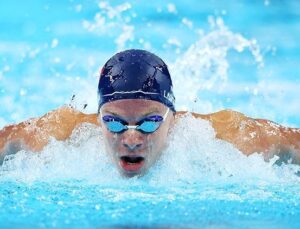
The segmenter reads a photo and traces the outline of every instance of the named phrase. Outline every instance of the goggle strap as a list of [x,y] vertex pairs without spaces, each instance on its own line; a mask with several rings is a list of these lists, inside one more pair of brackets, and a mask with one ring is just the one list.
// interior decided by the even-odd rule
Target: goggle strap
[[166,112],[163,117],[163,120],[165,120],[169,112],[170,109],[169,106]]

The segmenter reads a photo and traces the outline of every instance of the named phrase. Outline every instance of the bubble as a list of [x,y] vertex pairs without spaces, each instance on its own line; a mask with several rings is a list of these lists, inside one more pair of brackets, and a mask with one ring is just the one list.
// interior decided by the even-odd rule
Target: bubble
[[59,43],[58,38],[57,40],[56,38],[52,40],[51,44],[51,48],[53,48],[57,47],[58,43]]
[[[178,120],[169,137],[167,149],[163,152],[161,157],[145,176],[131,179],[131,183],[141,184],[145,182],[154,185],[167,186],[171,184],[178,185],[201,183],[211,183],[218,184],[236,182],[247,184],[262,182],[278,184],[283,182],[287,183],[300,182],[300,178],[296,175],[300,170],[300,166],[290,164],[276,165],[277,158],[275,157],[268,162],[264,161],[262,154],[255,154],[248,156],[244,155],[230,143],[216,138],[215,132],[210,123],[206,120],[194,118],[191,114],[187,115]],[[78,128],[74,130],[70,139],[64,142],[51,139],[50,143],[39,153],[22,150],[15,154],[7,156],[0,168],[0,180],[17,180],[29,183],[37,181],[50,182],[64,180],[79,180],[104,185],[121,185],[128,182],[126,178],[121,177],[115,165],[105,149],[103,138],[100,128],[91,124],[83,124]]]

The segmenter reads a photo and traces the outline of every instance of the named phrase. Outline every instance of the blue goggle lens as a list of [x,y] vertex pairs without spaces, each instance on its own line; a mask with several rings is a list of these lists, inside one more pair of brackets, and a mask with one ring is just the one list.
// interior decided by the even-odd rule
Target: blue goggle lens
[[142,131],[143,132],[150,133],[156,131],[160,125],[160,122],[149,121],[145,121],[137,127],[137,129]]
[[[157,130],[163,120],[163,117],[159,116],[151,116],[137,123],[136,129],[144,133],[151,133]],[[110,131],[114,133],[120,133],[126,130],[128,130],[128,128],[124,121],[118,118],[113,116],[107,115],[102,118],[106,125],[109,131]]]
[[122,132],[122,131],[127,129],[126,126],[121,123],[122,122],[116,121],[108,121],[110,122],[106,122],[107,127],[109,130],[109,131],[117,133]]

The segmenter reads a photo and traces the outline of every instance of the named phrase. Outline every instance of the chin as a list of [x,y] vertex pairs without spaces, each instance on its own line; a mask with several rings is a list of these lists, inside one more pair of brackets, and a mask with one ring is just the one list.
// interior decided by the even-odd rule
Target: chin
[[140,177],[144,174],[136,172],[132,172],[122,171],[122,176],[128,178],[136,177]]
[[145,167],[144,166],[137,170],[132,170],[124,169],[120,164],[119,162],[118,169],[119,171],[122,176],[127,178],[136,177],[141,177],[145,175],[147,171]]

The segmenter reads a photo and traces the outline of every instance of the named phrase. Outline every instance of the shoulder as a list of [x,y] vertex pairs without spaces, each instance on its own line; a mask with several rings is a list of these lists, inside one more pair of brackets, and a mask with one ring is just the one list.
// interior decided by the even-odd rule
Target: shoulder
[[75,126],[84,122],[88,122],[93,124],[98,125],[97,119],[97,115],[95,114],[86,114],[75,109],[69,106],[63,106],[46,114],[39,119],[40,122],[45,122],[50,124],[54,122],[54,123],[58,124],[69,125]]
[[249,119],[248,117],[241,113],[233,110],[227,109],[228,110],[223,110],[216,112],[208,114],[202,114],[191,112],[186,111],[182,111],[176,112],[176,118],[178,118],[182,117],[188,113],[191,113],[194,117],[211,121],[213,123],[233,123],[244,120]]
[[[232,110],[222,110],[220,111],[208,114],[204,114],[190,113],[196,118],[198,118],[206,120],[210,122],[215,131],[216,135],[216,137],[231,142],[235,142],[240,139],[244,134],[250,130],[249,127],[252,126],[255,128],[255,123],[254,119],[252,119],[239,112]],[[183,116],[188,112],[179,112],[179,114],[178,118]]]
[[47,144],[49,137],[53,137],[59,140],[63,140],[67,139],[75,128],[82,123],[87,122],[98,126],[97,118],[97,114],[85,114],[72,108],[68,106],[63,106],[55,110],[49,112],[41,117],[37,118],[33,118],[18,124],[10,125],[3,128],[0,132],[0,151],[10,142],[24,142],[31,150],[39,151],[43,146]]

